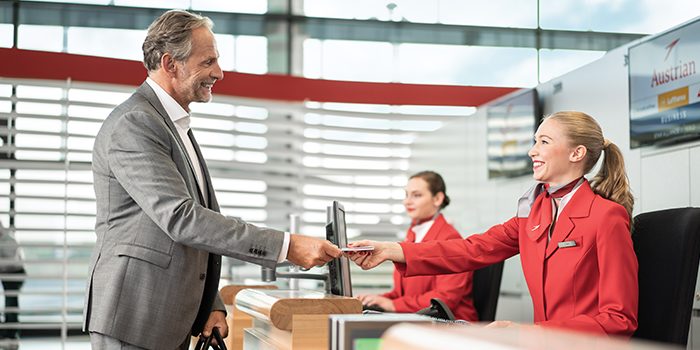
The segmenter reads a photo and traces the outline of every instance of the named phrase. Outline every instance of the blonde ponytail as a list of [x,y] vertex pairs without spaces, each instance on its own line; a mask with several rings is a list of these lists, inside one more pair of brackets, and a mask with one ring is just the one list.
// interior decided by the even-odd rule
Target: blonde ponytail
[[593,179],[591,185],[594,192],[605,198],[613,201],[623,206],[627,211],[631,219],[634,202],[634,199],[630,191],[629,181],[625,171],[624,160],[620,149],[613,143],[606,140],[608,142],[604,150],[604,156],[603,163],[600,169]]

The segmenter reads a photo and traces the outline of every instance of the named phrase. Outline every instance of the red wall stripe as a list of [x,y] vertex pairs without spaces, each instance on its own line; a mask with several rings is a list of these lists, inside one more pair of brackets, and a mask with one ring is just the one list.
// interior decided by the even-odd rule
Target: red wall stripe
[[[355,82],[304,78],[286,75],[271,74],[259,75],[234,72],[225,72],[225,78],[215,84],[213,91],[217,94],[262,99],[288,101],[306,101],[407,105],[478,106],[513,91],[518,88],[388,83]],[[129,85],[139,85],[146,78],[146,70],[141,62],[119,59],[39,51],[0,48],[0,77],[57,80],[70,78],[75,81]]]

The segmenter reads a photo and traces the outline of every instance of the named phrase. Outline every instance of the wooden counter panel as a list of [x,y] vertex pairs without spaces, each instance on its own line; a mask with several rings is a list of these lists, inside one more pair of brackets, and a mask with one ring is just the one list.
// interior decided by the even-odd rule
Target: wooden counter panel
[[236,297],[236,306],[251,316],[270,321],[277,328],[291,331],[293,326],[293,315],[317,315],[340,314],[358,314],[362,312],[362,306],[360,301],[354,298],[330,295],[314,291],[280,290],[258,290],[246,289],[238,293]]

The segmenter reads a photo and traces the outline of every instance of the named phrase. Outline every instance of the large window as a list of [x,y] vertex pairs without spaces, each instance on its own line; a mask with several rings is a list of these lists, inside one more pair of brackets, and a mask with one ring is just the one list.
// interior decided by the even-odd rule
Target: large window
[[[492,86],[523,86],[532,87],[537,84],[537,77],[531,73],[537,72],[537,51],[533,49],[419,44],[405,44],[395,45],[379,42],[326,40],[308,39],[304,42],[304,77],[343,80],[411,83],[424,84],[471,85]],[[579,57],[561,57],[562,64],[568,67],[567,62],[580,62]]]
[[[174,7],[187,8],[213,17],[223,70],[257,74],[274,73],[291,73],[313,78],[359,81],[529,87],[587,63],[594,59],[613,42],[621,42],[616,32],[652,33],[691,18],[700,6],[691,1],[664,2],[658,1],[579,4],[575,2],[542,0],[514,1],[404,0],[387,2],[367,0],[350,2],[342,1],[294,0],[290,2],[188,0],[183,2],[116,0],[51,1],[65,4],[52,4],[52,11],[42,11],[40,2],[20,1],[20,19],[17,46],[23,49],[57,51],[136,60],[141,60],[141,44],[150,15]],[[12,6],[0,5],[7,14],[0,25],[0,47],[12,46]],[[93,14],[98,19],[111,17],[110,10],[126,20],[111,24],[121,28],[96,27],[99,23],[85,19]],[[139,13],[132,21],[127,12]],[[661,7],[665,16],[657,16]],[[101,5],[112,5],[109,11]]]
[[513,86],[532,87],[537,84],[537,77],[531,73],[536,71],[537,61],[537,50],[525,48],[513,48],[417,44],[401,44],[399,48],[399,74],[401,82],[406,83],[493,86]]
[[375,19],[383,21],[405,21],[421,23],[436,23],[466,25],[518,27],[536,27],[537,23],[536,0],[528,0],[488,1],[484,0],[474,1],[450,0],[405,0],[383,1],[366,0],[349,2],[341,0],[303,0],[303,12],[306,16],[354,19]]
[[394,61],[394,52],[391,44],[383,42],[351,41],[331,40],[320,41],[316,39],[307,39],[304,45],[304,76],[310,78],[316,78],[357,81],[389,82],[395,80]]
[[654,33],[659,32],[696,17],[700,11],[700,4],[696,1],[637,1],[625,0],[612,2],[602,1],[589,1],[585,2],[573,0],[540,0],[540,27],[550,29],[560,29],[586,31],[646,33]]
[[[141,46],[146,34],[145,30],[120,29],[108,28],[68,27],[41,25],[20,25],[18,32],[18,48],[22,49],[60,52],[125,59],[130,60],[141,61],[143,57]],[[215,34],[220,56],[220,63],[223,70],[228,71],[237,71],[245,73],[263,74],[267,73],[267,38],[260,36],[220,34]],[[0,25],[0,46],[11,46],[12,36],[12,25]]]
[[548,50],[542,49],[539,53],[541,63],[539,81],[544,82],[563,75],[575,69],[583,66],[603,56],[606,52],[596,51],[566,50]]
[[[21,49],[60,52],[64,50],[64,27],[56,26],[30,25],[25,24],[18,26],[18,40],[17,47]],[[9,33],[11,39],[11,33]]]

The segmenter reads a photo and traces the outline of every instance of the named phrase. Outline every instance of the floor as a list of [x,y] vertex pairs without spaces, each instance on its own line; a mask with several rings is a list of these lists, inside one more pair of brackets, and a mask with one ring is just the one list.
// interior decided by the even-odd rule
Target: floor
[[[64,343],[60,337],[29,337],[21,338],[18,340],[12,340],[4,338],[0,338],[0,350],[15,350],[19,349],[24,350],[91,350],[89,339],[88,335],[81,335],[77,336],[71,336],[66,339]],[[194,348],[194,344],[191,344],[192,348]]]
[[22,338],[18,340],[0,339],[0,349],[5,350],[13,350],[17,349],[26,350],[89,350],[91,349],[88,336],[72,336],[65,341],[67,342],[62,342],[61,338],[55,337],[46,338],[38,337]]

